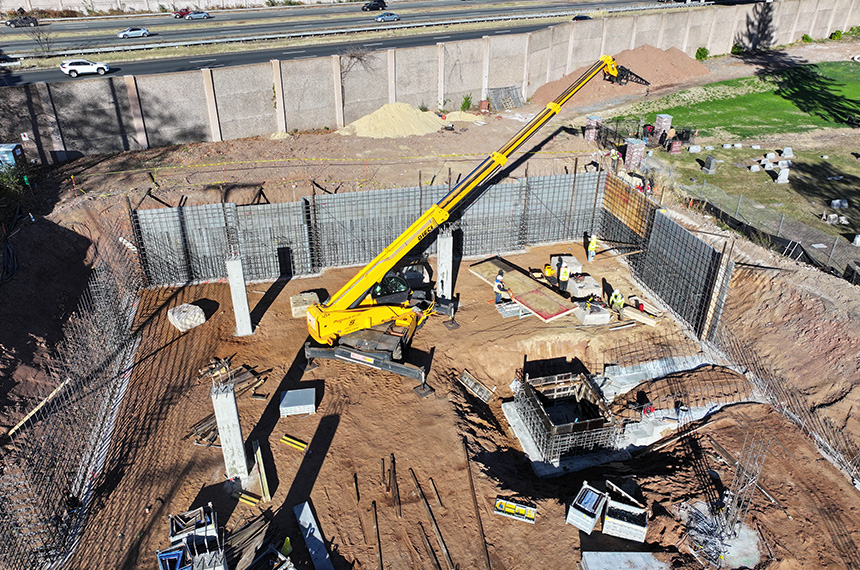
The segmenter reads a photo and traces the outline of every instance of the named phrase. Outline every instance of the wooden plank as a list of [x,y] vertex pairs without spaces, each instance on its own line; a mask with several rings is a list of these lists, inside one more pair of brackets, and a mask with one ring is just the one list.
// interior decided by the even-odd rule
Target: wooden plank
[[657,322],[656,319],[650,316],[634,307],[628,306],[623,306],[620,313],[622,319],[628,319],[637,321],[641,323],[652,327],[656,326]]
[[492,286],[499,270],[504,271],[504,280],[513,301],[527,309],[544,322],[549,322],[573,312],[574,308],[571,302],[542,283],[532,278],[529,274],[518,267],[500,258],[496,257],[476,263],[470,266],[470,271],[479,278]]

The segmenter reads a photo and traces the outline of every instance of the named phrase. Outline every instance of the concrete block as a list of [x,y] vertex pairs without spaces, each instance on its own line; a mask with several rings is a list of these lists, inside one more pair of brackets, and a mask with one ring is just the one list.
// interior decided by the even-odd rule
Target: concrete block
[[756,150],[760,150],[761,146],[758,144],[753,144],[752,146],[751,144],[751,149]]
[[727,149],[728,149],[732,148],[732,144],[728,143],[726,143],[722,145],[722,148]]
[[577,260],[573,255],[552,255],[550,258],[550,265],[558,271],[560,268],[562,262],[566,263],[570,271],[571,275],[583,272],[582,271],[582,263]]
[[591,295],[600,296],[602,292],[601,286],[596,279],[589,275],[583,275],[578,279],[573,277],[569,280],[568,289],[572,297],[579,298],[584,298]]
[[794,157],[792,148],[790,147],[785,147],[782,151],[781,156],[786,159],[789,159]]
[[610,322],[612,313],[609,309],[595,305],[591,305],[591,307],[587,307],[585,302],[578,302],[572,312],[583,325],[604,325]]
[[319,302],[318,294],[314,292],[305,292],[290,297],[292,317],[297,318],[305,318],[307,310],[307,308]]
[[279,407],[280,417],[286,417],[294,415],[307,415],[314,414],[316,410],[315,405],[315,388],[302,389],[290,390],[282,392]]
[[739,149],[743,147],[742,143],[735,143],[731,146],[734,148]]
[[691,145],[688,149],[689,154],[690,153],[699,153],[702,151],[702,147],[699,145]]
[[761,166],[758,164],[754,164],[749,167],[750,172],[757,172],[761,171]]
[[205,314],[202,308],[196,305],[190,304],[183,304],[168,310],[167,314],[169,322],[175,326],[180,332],[184,332],[205,323]]

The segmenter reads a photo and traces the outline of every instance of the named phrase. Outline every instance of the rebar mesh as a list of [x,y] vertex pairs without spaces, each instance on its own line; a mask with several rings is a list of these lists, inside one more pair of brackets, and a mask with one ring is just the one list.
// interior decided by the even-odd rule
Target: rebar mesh
[[87,504],[105,455],[122,386],[135,345],[130,329],[141,281],[136,260],[125,244],[130,244],[127,238],[119,239],[128,229],[117,227],[102,234],[97,246],[97,254],[89,282],[76,310],[63,329],[64,339],[57,347],[47,369],[54,388],[28,418],[10,431],[7,449],[0,464],[0,537],[0,566],[14,570],[40,567],[58,560],[68,554],[85,519]]

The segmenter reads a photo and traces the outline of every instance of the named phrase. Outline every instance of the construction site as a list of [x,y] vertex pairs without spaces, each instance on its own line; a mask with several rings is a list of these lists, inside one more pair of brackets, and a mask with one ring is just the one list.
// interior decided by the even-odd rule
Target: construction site
[[[597,115],[619,84],[636,98],[702,78],[712,71],[680,52],[643,46],[576,71],[512,109],[430,116],[405,104],[386,105],[340,131],[195,144],[79,159],[54,170],[57,197],[46,215],[26,219],[14,238],[19,270],[0,289],[4,317],[0,487],[0,568],[153,569],[490,569],[860,568],[860,424],[857,419],[860,293],[851,282],[768,250],[726,227],[645,164],[674,148],[657,141],[676,126],[669,115],[649,116],[650,130],[619,132]],[[721,141],[678,139],[678,148]],[[786,146],[765,140],[766,152]]]

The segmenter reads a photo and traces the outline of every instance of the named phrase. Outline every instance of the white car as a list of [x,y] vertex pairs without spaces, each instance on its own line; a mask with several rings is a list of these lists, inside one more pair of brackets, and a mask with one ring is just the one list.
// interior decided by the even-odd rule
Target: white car
[[94,62],[82,59],[64,60],[60,65],[61,71],[73,78],[83,74],[94,74],[103,75],[110,70],[108,64],[100,62]]

